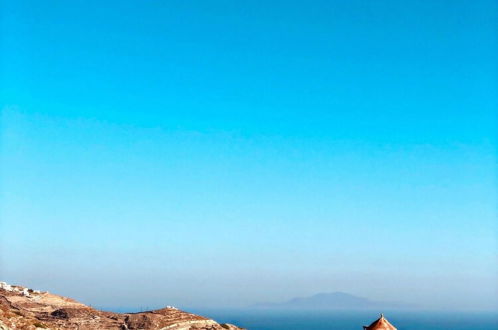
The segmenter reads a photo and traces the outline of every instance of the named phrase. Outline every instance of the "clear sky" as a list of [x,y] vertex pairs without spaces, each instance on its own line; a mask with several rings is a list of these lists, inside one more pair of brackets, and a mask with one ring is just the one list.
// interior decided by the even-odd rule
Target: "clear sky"
[[38,1],[4,0],[1,6],[1,169],[0,276],[3,280],[70,296],[96,306],[243,306],[262,301],[275,301],[322,292],[343,291],[373,299],[412,302],[428,308],[492,308],[498,306],[498,269],[496,205],[497,67],[497,1],[158,1]]

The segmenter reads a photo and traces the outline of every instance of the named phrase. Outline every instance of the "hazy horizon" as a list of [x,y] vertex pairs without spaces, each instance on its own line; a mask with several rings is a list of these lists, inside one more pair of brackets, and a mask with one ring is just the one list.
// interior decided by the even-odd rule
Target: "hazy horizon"
[[262,302],[276,302],[323,292],[341,291],[374,300],[412,303],[428,309],[498,309],[498,225],[496,217],[496,182],[498,7],[496,1],[271,1],[259,2],[211,1],[106,1],[42,1],[7,0],[2,3],[1,112],[0,279],[74,298],[94,306],[148,306],[243,307]]

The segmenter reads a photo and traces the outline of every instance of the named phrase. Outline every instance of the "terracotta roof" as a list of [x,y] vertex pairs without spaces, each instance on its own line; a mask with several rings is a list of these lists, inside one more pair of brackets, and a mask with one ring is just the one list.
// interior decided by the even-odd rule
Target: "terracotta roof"
[[368,326],[363,326],[364,330],[397,330],[397,328],[395,328],[392,324],[391,325],[387,319],[385,319],[383,314],[381,314],[380,318]]

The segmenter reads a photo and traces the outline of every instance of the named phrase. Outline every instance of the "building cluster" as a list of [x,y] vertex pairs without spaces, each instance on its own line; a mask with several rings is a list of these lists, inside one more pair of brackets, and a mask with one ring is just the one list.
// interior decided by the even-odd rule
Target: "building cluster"
[[22,295],[28,297],[32,294],[39,294],[42,292],[38,290],[34,290],[18,286],[11,285],[6,283],[7,282],[0,282],[0,289],[2,289],[6,291],[11,292],[17,293]]

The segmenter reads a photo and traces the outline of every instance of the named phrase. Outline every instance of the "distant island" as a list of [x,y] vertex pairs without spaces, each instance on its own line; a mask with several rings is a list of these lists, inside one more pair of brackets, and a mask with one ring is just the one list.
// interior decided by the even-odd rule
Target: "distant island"
[[416,306],[400,302],[389,302],[375,301],[342,292],[334,292],[330,293],[319,293],[309,297],[304,297],[294,298],[285,302],[277,303],[262,303],[251,306],[255,308],[276,309],[349,309],[353,310],[358,309],[393,309],[412,308]]

